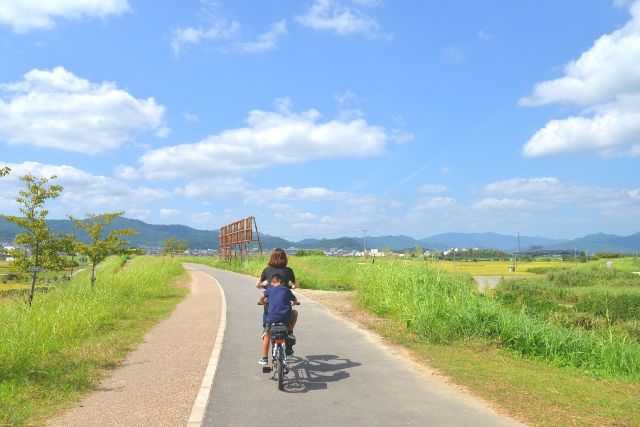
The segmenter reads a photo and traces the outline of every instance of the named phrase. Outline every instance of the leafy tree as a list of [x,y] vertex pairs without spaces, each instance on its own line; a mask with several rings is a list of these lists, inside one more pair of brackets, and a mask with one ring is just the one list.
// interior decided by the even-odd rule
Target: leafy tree
[[86,232],[89,237],[89,243],[80,242],[76,242],[76,251],[87,257],[91,265],[91,288],[95,286],[96,275],[95,273],[97,265],[111,255],[132,253],[129,247],[129,242],[120,237],[137,233],[130,228],[126,229],[112,230],[104,237],[105,228],[114,220],[124,215],[124,212],[116,212],[114,213],[92,214],[87,214],[85,220],[80,220],[70,216],[75,225]]
[[181,241],[174,237],[171,237],[164,241],[163,246],[163,253],[172,257],[177,254],[183,253],[188,250],[189,246],[189,241]]
[[0,177],[2,177],[8,175],[10,171],[10,168],[8,167],[1,167],[0,170]]
[[49,211],[43,208],[47,200],[58,198],[63,189],[61,185],[48,184],[55,176],[48,178],[37,178],[30,174],[20,177],[26,188],[21,189],[16,200],[20,206],[20,211],[23,217],[3,215],[6,220],[17,225],[26,232],[15,235],[15,243],[28,249],[20,248],[13,250],[11,254],[14,258],[13,267],[16,272],[31,276],[31,284],[28,302],[31,307],[34,296],[36,283],[40,272],[44,270],[60,271],[69,266],[69,261],[65,255],[73,251],[73,237],[58,233],[52,233],[47,226],[46,219]]

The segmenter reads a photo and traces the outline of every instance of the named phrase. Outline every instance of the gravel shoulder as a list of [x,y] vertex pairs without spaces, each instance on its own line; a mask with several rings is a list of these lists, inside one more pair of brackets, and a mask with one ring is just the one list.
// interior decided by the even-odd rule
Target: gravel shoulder
[[220,318],[220,293],[214,281],[205,273],[187,269],[191,279],[191,292],[176,308],[171,316],[154,327],[146,336],[142,344],[135,350],[127,355],[118,367],[108,372],[92,393],[62,415],[49,421],[48,426],[182,426],[186,424],[208,363],[216,336]]

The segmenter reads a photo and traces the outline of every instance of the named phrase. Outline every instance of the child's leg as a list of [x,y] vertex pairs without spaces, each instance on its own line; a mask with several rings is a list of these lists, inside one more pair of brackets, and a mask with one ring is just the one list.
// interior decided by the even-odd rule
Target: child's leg
[[265,332],[263,336],[262,349],[262,353],[263,357],[268,357],[268,354],[271,337],[271,333]]
[[293,333],[296,323],[298,319],[298,313],[296,310],[292,310],[291,318],[289,322],[289,326],[288,328],[290,333]]

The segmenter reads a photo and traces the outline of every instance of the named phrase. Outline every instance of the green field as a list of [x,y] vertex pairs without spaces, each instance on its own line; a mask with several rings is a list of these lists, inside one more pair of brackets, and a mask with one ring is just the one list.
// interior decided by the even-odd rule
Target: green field
[[115,366],[124,354],[140,341],[147,330],[161,318],[167,315],[187,291],[174,285],[185,274],[178,261],[160,258],[140,257],[132,260],[126,269],[122,269],[125,258],[111,258],[100,266],[95,291],[91,290],[86,272],[80,273],[72,279],[36,293],[33,306],[29,309],[21,299],[7,299],[0,307],[0,425],[41,424],[46,417],[53,415],[91,389],[106,368]]

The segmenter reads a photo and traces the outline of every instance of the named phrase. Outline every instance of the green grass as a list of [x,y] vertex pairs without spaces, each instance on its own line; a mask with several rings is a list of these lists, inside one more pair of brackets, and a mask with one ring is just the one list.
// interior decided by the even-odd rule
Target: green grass
[[[289,260],[289,265],[295,272],[297,281],[302,288],[326,290],[353,290],[356,278],[355,272],[363,260],[355,258],[344,258],[317,256],[307,256],[301,257],[291,256]],[[258,277],[267,263],[268,257],[253,257],[243,260],[235,259],[231,262],[222,262],[216,257],[182,257],[181,261],[198,263],[229,270]]]
[[477,293],[469,278],[453,277],[436,270],[429,271],[409,265],[387,263],[366,266],[358,269],[357,296],[358,302],[378,315],[385,316],[405,324],[410,331],[430,343],[453,343],[466,339],[482,339],[497,343],[500,347],[525,357],[546,361],[556,366],[576,368],[602,378],[609,378],[640,382],[640,343],[626,336],[604,335],[589,331],[559,327],[541,319],[511,310],[491,298]]
[[41,422],[92,388],[104,369],[115,366],[124,354],[140,341],[145,332],[162,317],[166,316],[186,293],[186,289],[175,286],[175,282],[185,273],[177,261],[159,258],[140,257],[134,259],[126,269],[122,269],[123,259],[113,258],[101,265],[95,291],[90,290],[86,272],[81,273],[72,280],[53,287],[45,293],[37,292],[31,310],[18,300],[0,306],[0,425],[18,425]]
[[640,343],[640,277],[624,271],[610,270],[601,263],[592,263],[571,270],[550,272],[546,276],[531,279],[511,280],[503,280],[494,292],[496,300],[517,312],[525,312],[531,316],[548,321],[555,325],[594,331],[604,334],[614,334],[618,336],[630,336]]

